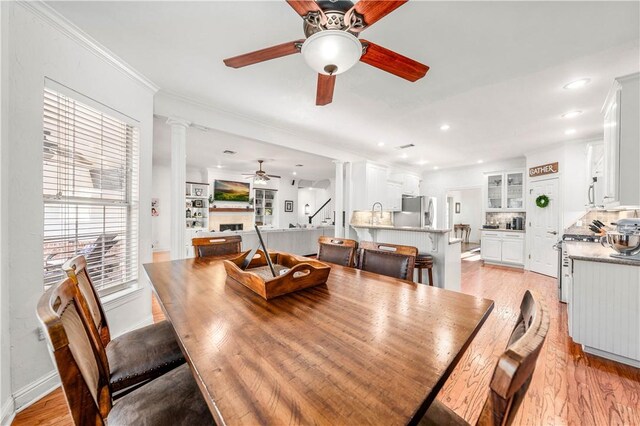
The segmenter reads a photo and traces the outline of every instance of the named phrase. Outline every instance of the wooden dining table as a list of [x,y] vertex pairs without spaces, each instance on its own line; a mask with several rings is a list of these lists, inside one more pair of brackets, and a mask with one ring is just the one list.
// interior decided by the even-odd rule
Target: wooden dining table
[[228,278],[221,260],[202,258],[148,264],[144,266],[160,305],[174,330],[179,344],[217,424],[405,424],[418,422],[430,405],[493,308],[493,301],[333,264],[327,283],[267,301],[244,286]]

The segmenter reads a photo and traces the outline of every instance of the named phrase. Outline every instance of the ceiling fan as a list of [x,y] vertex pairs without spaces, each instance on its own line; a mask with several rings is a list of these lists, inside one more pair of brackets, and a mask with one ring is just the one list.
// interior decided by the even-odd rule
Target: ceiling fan
[[316,105],[322,106],[332,102],[336,75],[345,72],[360,61],[410,81],[414,82],[423,77],[430,67],[366,40],[357,38],[361,32],[408,1],[409,0],[359,0],[356,4],[349,0],[285,0],[303,19],[303,27],[306,38],[289,42],[223,60],[226,66],[238,68],[301,52],[308,65],[318,73],[316,101]]
[[259,170],[257,170],[251,174],[244,173],[243,176],[247,176],[245,179],[253,178],[254,182],[260,184],[264,184],[272,178],[281,178],[281,176],[275,175],[271,175],[262,170],[262,165],[265,160],[258,160],[259,166]]

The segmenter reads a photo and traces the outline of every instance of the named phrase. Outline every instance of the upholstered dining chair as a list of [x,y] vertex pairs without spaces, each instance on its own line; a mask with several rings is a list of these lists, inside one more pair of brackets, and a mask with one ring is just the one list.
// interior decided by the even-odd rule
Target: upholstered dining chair
[[111,340],[108,323],[98,294],[87,271],[86,262],[84,256],[77,256],[64,263],[63,268],[67,275],[77,286],[85,302],[87,317],[91,319],[97,331],[99,339],[96,343],[101,345],[102,349],[100,356],[104,369],[109,372],[110,382],[110,389],[118,398],[122,391],[128,391],[130,387],[141,384],[166,373],[185,362],[184,357],[176,341],[172,327],[167,321],[163,321],[131,331]]
[[338,264],[344,266],[353,267],[355,263],[355,258],[358,244],[355,240],[333,237],[320,236],[318,242],[317,260]]
[[215,237],[199,237],[191,239],[193,244],[196,258],[241,253],[241,247],[242,237],[239,235],[231,235],[233,236]]
[[400,245],[362,241],[359,245],[359,256],[358,267],[363,270],[405,280],[413,280],[415,261],[418,251],[415,247]]
[[[511,425],[527,390],[534,372],[537,360],[549,328],[550,317],[547,309],[536,296],[527,290],[522,300],[519,317],[509,339],[506,350],[499,358],[490,384],[490,392],[481,412],[477,425],[484,426]],[[466,421],[439,401],[435,400],[428,409],[419,424],[432,426],[439,425],[469,425]]]
[[136,424],[173,425],[214,424],[212,417],[187,364],[182,365],[127,394],[115,402],[112,398],[109,371],[100,360],[101,346],[95,344],[98,334],[95,324],[86,316],[86,302],[74,281],[69,277],[60,283],[52,286],[40,297],[37,309],[37,315],[43,327],[59,373],[65,397],[75,425],[132,425]]

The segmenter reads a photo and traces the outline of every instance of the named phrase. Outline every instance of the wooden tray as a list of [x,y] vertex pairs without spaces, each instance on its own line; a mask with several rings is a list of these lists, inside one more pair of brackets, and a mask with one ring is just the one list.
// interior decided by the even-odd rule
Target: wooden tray
[[249,250],[234,259],[223,261],[228,277],[247,287],[267,300],[289,293],[326,283],[331,267],[316,260],[298,257],[287,253],[272,252],[270,256],[276,273],[286,268],[287,272],[277,277],[273,277],[263,251],[258,250],[245,271],[239,267],[249,254]]

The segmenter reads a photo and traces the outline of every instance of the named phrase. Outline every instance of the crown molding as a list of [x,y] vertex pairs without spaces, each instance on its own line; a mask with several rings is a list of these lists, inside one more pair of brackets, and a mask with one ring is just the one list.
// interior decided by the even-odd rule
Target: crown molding
[[72,40],[126,75],[133,80],[155,93],[161,88],[152,81],[136,70],[112,52],[90,36],[50,6],[42,1],[20,1],[14,3],[19,5]]

